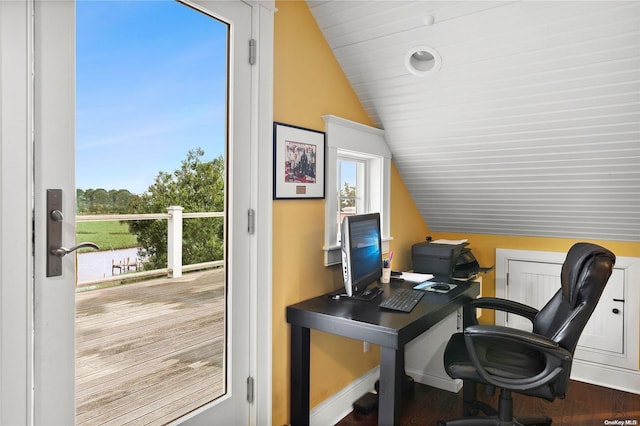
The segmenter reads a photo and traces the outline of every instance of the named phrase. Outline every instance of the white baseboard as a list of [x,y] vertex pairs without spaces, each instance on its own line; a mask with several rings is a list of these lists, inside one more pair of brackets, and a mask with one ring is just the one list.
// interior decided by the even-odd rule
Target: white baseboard
[[575,359],[574,359],[571,372],[572,379],[596,385],[633,393],[640,394],[640,371],[632,370]]
[[455,393],[462,389],[462,380],[449,378],[431,374],[425,374],[425,372],[416,370],[406,369],[406,374],[412,377],[416,382],[433,387]]
[[338,392],[319,404],[310,411],[310,426],[323,426],[336,424],[353,410],[352,404],[367,392],[374,390],[375,383],[379,376],[379,365],[352,382]]
[[[310,426],[325,426],[329,424],[335,424],[349,414],[353,409],[352,404],[359,398],[366,393],[374,390],[376,380],[379,378],[379,365],[352,382],[336,393],[318,405],[310,411]],[[462,388],[462,381],[427,374],[417,371],[407,370],[407,374],[414,378],[416,382],[456,393]]]

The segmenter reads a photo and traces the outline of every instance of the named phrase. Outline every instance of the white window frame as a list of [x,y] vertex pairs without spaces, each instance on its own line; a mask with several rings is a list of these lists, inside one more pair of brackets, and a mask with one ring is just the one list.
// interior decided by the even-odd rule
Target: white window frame
[[[367,187],[367,170],[369,169],[368,158],[361,155],[362,154],[348,152],[339,149],[336,165],[336,175],[341,177],[337,179],[336,191],[341,191],[342,189],[339,185],[343,181],[341,173],[342,169],[340,166],[345,162],[356,163],[356,191],[354,199],[356,207],[356,212],[360,212],[369,211],[369,200],[368,195],[369,191]],[[337,207],[336,212],[337,213],[341,210]]]
[[366,188],[365,205],[365,212],[379,212],[381,216],[381,227],[383,252],[389,252],[389,243],[392,239],[390,232],[390,179],[391,153],[384,138],[384,134],[382,130],[331,115],[326,115],[322,117],[325,122],[325,128],[327,147],[326,175],[325,179],[328,190],[325,200],[325,230],[324,261],[325,266],[333,265],[341,263],[340,243],[338,239],[338,224],[336,219],[337,205],[337,197],[335,193],[337,188],[338,160],[341,157],[364,161],[366,165],[364,180]]

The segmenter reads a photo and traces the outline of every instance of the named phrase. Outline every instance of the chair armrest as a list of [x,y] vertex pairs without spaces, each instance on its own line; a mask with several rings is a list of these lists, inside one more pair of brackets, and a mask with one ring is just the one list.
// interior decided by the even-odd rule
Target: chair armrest
[[477,308],[497,310],[519,315],[527,319],[533,323],[534,319],[539,310],[524,304],[510,300],[492,297],[481,297],[483,298],[474,299],[465,304],[464,309],[464,318],[470,319],[470,323],[467,325],[477,325],[475,311]]
[[464,334],[474,337],[481,337],[498,338],[502,340],[509,340],[521,344],[525,344],[534,348],[532,349],[551,350],[560,348],[558,343],[544,336],[523,330],[503,326],[489,325],[478,325],[468,327],[464,330]]
[[[503,387],[508,389],[524,391],[538,387],[550,382],[564,372],[568,376],[572,358],[572,354],[552,340],[540,335],[526,331],[502,326],[484,325],[475,325],[465,328],[464,333],[466,346],[471,359],[480,376],[488,383],[498,387]],[[478,357],[474,344],[474,339],[481,339],[486,342],[490,340],[497,349],[501,346],[518,346],[527,350],[535,351],[542,355],[545,361],[545,365],[542,371],[530,377],[518,378],[508,378],[492,374],[483,366]]]

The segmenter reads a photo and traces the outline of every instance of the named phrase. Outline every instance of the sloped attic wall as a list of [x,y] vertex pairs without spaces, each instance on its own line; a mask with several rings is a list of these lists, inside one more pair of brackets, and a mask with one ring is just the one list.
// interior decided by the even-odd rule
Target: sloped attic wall
[[[308,1],[311,11],[368,113],[386,133],[395,163],[431,231],[509,235],[584,238],[640,242],[640,2],[600,1],[507,2],[377,1]],[[415,76],[404,67],[407,53],[415,46],[433,47],[442,56],[441,70],[426,77]]]

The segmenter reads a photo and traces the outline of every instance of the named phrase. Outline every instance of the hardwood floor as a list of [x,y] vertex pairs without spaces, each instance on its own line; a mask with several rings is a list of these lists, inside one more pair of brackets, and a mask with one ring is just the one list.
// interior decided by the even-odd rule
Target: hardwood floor
[[[524,415],[546,415],[552,417],[554,426],[600,426],[604,425],[619,426],[640,425],[640,395],[611,389],[571,380],[565,399],[557,399],[552,402],[536,398],[513,394],[514,404],[514,413]],[[460,417],[462,408],[462,391],[456,394],[416,383],[415,394],[413,398],[403,400],[401,425],[436,425],[438,420]],[[377,410],[367,415],[349,414],[336,425],[340,426],[377,426]],[[493,397],[484,395],[480,389],[480,399],[496,407],[499,390]]]

